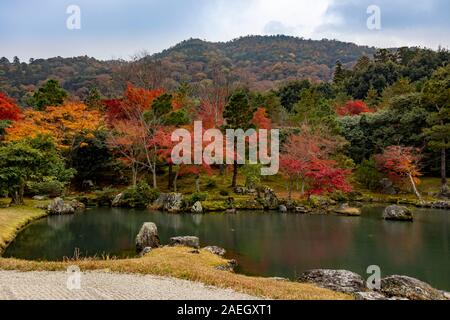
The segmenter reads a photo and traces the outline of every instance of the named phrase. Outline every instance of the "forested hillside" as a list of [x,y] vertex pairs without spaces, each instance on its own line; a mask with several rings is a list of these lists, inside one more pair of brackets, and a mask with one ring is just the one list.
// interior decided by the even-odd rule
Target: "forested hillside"
[[[194,39],[190,39],[160,53],[152,56],[141,54],[136,55],[132,61],[102,61],[88,57],[38,59],[22,62],[16,57],[13,62],[5,58],[0,58],[0,90],[17,100],[22,106],[26,105],[27,93],[32,92],[48,79],[55,79],[72,95],[84,99],[92,87],[96,87],[103,96],[112,98],[120,95],[124,89],[124,82],[129,80],[145,87],[152,87],[156,82],[169,89],[176,88],[181,81],[193,84],[223,76],[231,83],[243,83],[257,90],[265,90],[274,88],[287,81],[297,79],[308,79],[312,81],[329,81],[332,77],[335,62],[339,60],[345,65],[351,66],[363,55],[373,56],[376,49],[332,40],[317,41],[285,36],[250,36],[223,43],[215,43]],[[148,79],[150,72],[152,79]]]

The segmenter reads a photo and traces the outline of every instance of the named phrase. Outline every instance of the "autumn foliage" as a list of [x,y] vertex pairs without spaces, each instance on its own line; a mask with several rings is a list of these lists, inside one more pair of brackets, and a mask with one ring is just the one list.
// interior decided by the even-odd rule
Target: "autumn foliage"
[[357,101],[348,101],[345,105],[338,108],[337,112],[339,116],[353,116],[358,115],[364,113],[369,113],[373,112],[366,104],[366,103],[360,100],[355,100]]
[[23,114],[23,119],[14,123],[10,128],[6,129],[6,141],[17,141],[29,137],[33,138],[42,135],[48,135],[52,137],[59,149],[65,151],[72,150],[78,146],[74,145],[77,136],[82,135],[87,136],[92,135],[92,132],[98,129],[102,126],[102,116],[98,111],[88,110],[86,105],[79,103],[67,103],[63,105],[55,107],[47,107],[44,112],[28,109]]
[[22,113],[21,109],[17,106],[13,100],[3,93],[0,92],[0,120],[7,120],[16,121],[20,119]]

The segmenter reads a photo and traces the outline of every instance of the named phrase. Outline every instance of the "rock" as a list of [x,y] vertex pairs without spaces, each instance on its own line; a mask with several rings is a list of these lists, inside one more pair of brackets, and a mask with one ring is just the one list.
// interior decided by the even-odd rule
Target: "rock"
[[112,203],[112,207],[119,207],[123,197],[123,193],[119,193],[121,194],[116,195],[113,200]]
[[149,247],[150,248],[158,248],[160,245],[160,239],[158,233],[157,227],[154,223],[148,222],[144,223],[138,234],[136,238],[136,251],[138,252],[142,252],[145,248]]
[[183,237],[172,237],[170,240],[170,246],[182,246],[189,247],[197,249],[200,247],[199,237],[189,236],[185,236]]
[[351,207],[346,203],[344,204],[342,204],[334,210],[334,212],[341,215],[352,216],[359,216],[361,215],[361,211],[360,209],[355,207]]
[[234,208],[230,208],[232,209],[227,209],[226,212],[228,214],[236,214],[237,212],[238,211]]
[[196,255],[200,254],[200,251],[196,249],[191,251],[188,253],[194,254],[198,254]]
[[244,187],[236,187],[234,190],[235,193],[239,195],[246,195],[248,191],[248,189]]
[[303,206],[297,206],[299,207],[295,207],[294,210],[296,213],[305,214],[311,212],[309,209]]
[[210,253],[217,255],[221,257],[225,256],[226,252],[226,250],[220,247],[214,246],[209,246],[204,248],[205,252],[206,251],[212,252]]
[[388,298],[380,293],[373,291],[369,291],[365,292],[358,292],[354,293],[355,300],[373,301],[384,300],[388,300]]
[[290,280],[286,278],[280,277],[273,277],[269,278],[269,279],[280,282],[289,282]]
[[396,188],[395,187],[392,181],[386,178],[385,178],[380,181],[381,192],[384,194],[393,195],[399,194],[398,193],[398,189]]
[[83,190],[93,190],[95,187],[95,185],[92,180],[85,180],[82,182],[82,186]]
[[284,213],[288,212],[288,210],[286,206],[284,205],[280,205],[279,208],[279,212]]
[[37,195],[32,198],[32,199],[38,201],[48,200],[48,196],[43,196]]
[[444,297],[448,300],[450,300],[450,292],[443,292]]
[[140,252],[139,256],[142,257],[146,255],[152,251],[152,248],[150,247],[146,247]]
[[215,269],[222,271],[233,272],[238,265],[237,261],[235,260],[229,260],[226,265],[221,265],[216,267]]
[[396,205],[393,205],[388,207],[384,210],[383,217],[385,220],[404,221],[413,221],[413,217],[412,213],[408,208]]
[[317,269],[315,270],[311,270],[304,273],[299,277],[298,281],[301,282],[313,283],[321,287],[329,289],[335,291],[346,293],[355,293],[364,291],[365,289],[364,279],[359,275],[355,273],[345,270],[335,270]]
[[277,197],[275,193],[272,188],[267,187],[265,187],[261,189],[258,189],[258,198],[259,202],[263,205],[264,209],[269,210],[274,210],[278,208],[279,202]]
[[191,209],[192,214],[193,213],[197,213],[198,214],[203,213],[203,209],[202,205],[200,201],[197,201],[193,206]]
[[80,202],[73,200],[69,202],[65,202],[63,199],[59,198],[55,198],[47,207],[47,211],[49,214],[60,215],[69,214],[73,214],[76,212],[80,212],[85,210],[85,205]]
[[181,193],[170,193],[172,194],[167,194],[164,202],[163,209],[163,210],[168,212],[171,213],[177,213],[181,211],[182,210],[183,196]]
[[440,291],[431,287],[431,286],[417,279],[405,276],[394,275],[382,279],[380,292],[388,297],[394,297],[405,298],[409,300],[446,300],[445,295]]

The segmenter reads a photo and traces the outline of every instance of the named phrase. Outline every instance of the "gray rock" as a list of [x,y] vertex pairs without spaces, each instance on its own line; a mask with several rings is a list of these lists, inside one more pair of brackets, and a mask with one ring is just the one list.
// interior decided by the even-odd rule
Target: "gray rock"
[[272,189],[268,187],[264,187],[264,188],[258,190],[258,198],[259,202],[263,205],[264,209],[269,210],[276,210],[279,206],[279,202],[277,197],[275,193]]
[[398,190],[394,185],[392,181],[386,178],[385,178],[380,181],[381,192],[384,194],[393,195],[394,195],[398,194]]
[[142,257],[146,255],[152,251],[152,248],[150,247],[146,247],[140,252],[139,256]]
[[340,215],[351,216],[360,216],[361,214],[361,209],[354,207],[350,207],[347,203],[343,203],[345,204],[342,204],[335,209],[334,212]]
[[238,264],[236,260],[229,260],[226,265],[217,266],[215,269],[222,271],[230,272],[234,272],[235,268],[239,265]]
[[394,205],[388,207],[384,210],[383,217],[385,220],[404,221],[413,221],[413,215],[411,211],[407,208],[402,206]]
[[73,200],[69,202],[65,202],[62,198],[55,198],[47,207],[47,211],[49,214],[58,215],[73,214],[85,210],[85,205],[80,202]]
[[228,214],[236,214],[237,212],[238,211],[234,208],[230,208],[232,209],[227,209],[226,212]]
[[123,194],[124,193],[119,193],[121,194],[116,195],[113,200],[112,203],[112,207],[116,207],[120,206],[121,200],[122,202]]
[[316,270],[311,270],[304,273],[299,277],[298,281],[301,282],[312,283],[324,288],[326,288],[335,291],[346,293],[352,293],[363,292],[365,289],[364,279],[359,275],[355,273],[345,270],[336,270],[318,269]]
[[136,251],[138,252],[142,252],[145,248],[149,247],[150,248],[157,248],[161,245],[160,240],[158,233],[157,227],[154,223],[148,222],[144,223],[141,229],[136,238]]
[[442,291],[433,288],[428,284],[421,281],[417,279],[405,276],[394,275],[382,279],[380,292],[388,297],[395,297],[402,298],[410,300],[446,300],[446,298]]
[[279,208],[279,212],[284,213],[288,212],[288,210],[286,206],[284,205],[280,205]]
[[95,187],[95,185],[92,180],[85,180],[82,182],[82,186],[83,190],[93,190]]
[[205,247],[204,250],[211,252],[211,253],[222,257],[225,256],[226,252],[226,250],[220,247],[214,246],[207,246],[209,247]]
[[182,208],[182,204],[183,196],[181,193],[170,193],[172,194],[167,194],[164,202],[163,209],[165,211],[166,211],[170,213],[176,213],[180,212]]
[[380,293],[373,291],[369,291],[365,292],[357,292],[353,294],[356,300],[372,301],[383,300],[388,300],[388,298]]
[[303,206],[298,206],[300,207],[295,207],[294,210],[296,213],[305,214],[310,212],[310,210]]
[[193,213],[197,213],[198,214],[203,213],[203,209],[202,205],[200,201],[197,201],[193,206],[191,209],[192,214]]
[[172,237],[170,240],[170,246],[182,246],[189,247],[197,249],[200,247],[200,242],[198,237],[190,236],[185,236],[183,237]]

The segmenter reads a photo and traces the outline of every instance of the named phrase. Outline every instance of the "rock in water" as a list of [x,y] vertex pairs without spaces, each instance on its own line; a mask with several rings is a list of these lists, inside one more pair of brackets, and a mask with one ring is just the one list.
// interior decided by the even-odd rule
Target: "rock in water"
[[59,215],[69,214],[73,214],[76,212],[80,212],[85,210],[85,205],[80,202],[73,200],[69,202],[65,202],[63,199],[59,198],[55,198],[48,206],[46,211],[50,214]]
[[193,206],[191,209],[192,214],[193,213],[197,213],[198,214],[203,213],[203,209],[202,205],[200,201],[197,201]]
[[329,289],[335,291],[346,293],[355,293],[364,291],[365,289],[364,279],[359,275],[355,273],[345,270],[336,270],[318,269],[316,270],[311,270],[304,273],[299,277],[298,281],[301,282],[312,283],[324,288]]
[[358,208],[354,207],[350,207],[347,203],[341,205],[334,210],[334,212],[341,215],[352,216],[360,216],[361,214],[361,210]]
[[396,297],[405,298],[411,300],[446,300],[444,293],[417,279],[405,276],[392,275],[394,276],[387,277],[381,280],[381,287],[380,292],[385,295],[389,297]]
[[384,210],[383,217],[385,220],[402,221],[408,221],[412,222],[413,220],[413,215],[411,211],[407,208],[402,206],[394,205],[388,207]]
[[209,247],[205,247],[204,250],[211,252],[211,253],[222,257],[225,256],[226,252],[226,250],[220,247],[214,246],[207,246]]
[[158,235],[158,232],[157,227],[154,223],[148,222],[144,223],[139,233],[136,238],[136,251],[140,253],[141,252],[147,247],[152,248],[158,248],[160,245],[160,239]]
[[279,212],[284,213],[288,212],[288,210],[286,206],[284,205],[280,205],[279,208]]
[[119,207],[122,201],[123,195],[123,193],[119,193],[121,194],[116,195],[113,200],[112,203],[112,207]]
[[197,249],[200,247],[199,237],[189,236],[185,236],[183,237],[174,237],[170,239],[170,246],[182,246],[189,247]]

